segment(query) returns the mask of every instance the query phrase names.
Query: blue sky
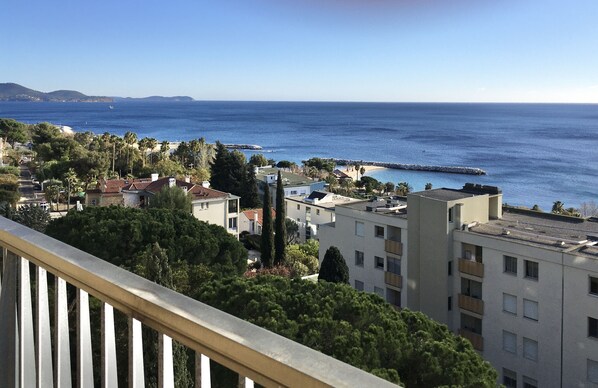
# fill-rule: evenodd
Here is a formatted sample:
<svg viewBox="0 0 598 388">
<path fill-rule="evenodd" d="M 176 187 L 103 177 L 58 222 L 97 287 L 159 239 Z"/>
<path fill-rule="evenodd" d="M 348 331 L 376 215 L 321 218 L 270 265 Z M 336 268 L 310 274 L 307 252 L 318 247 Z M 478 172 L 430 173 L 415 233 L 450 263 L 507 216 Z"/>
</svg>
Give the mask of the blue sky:
<svg viewBox="0 0 598 388">
<path fill-rule="evenodd" d="M 91 1 L 3 0 L 0 4 L 2 23 L 0 30 L 0 82 L 15 82 L 37 90 L 75 89 L 87 94 L 116 96 L 185 95 L 207 100 L 443 101 L 490 102 L 598 102 L 598 0 L 502 0 L 229 0 L 213 1 L 181 0 L 163 1 L 145 0 Z"/>
</svg>

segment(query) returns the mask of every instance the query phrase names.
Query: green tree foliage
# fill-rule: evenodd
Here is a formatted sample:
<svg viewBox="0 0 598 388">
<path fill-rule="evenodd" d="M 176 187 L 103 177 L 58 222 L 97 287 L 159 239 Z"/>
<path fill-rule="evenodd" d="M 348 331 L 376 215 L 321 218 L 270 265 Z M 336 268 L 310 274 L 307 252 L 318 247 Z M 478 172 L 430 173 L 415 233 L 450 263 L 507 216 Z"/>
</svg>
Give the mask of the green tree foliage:
<svg viewBox="0 0 598 388">
<path fill-rule="evenodd" d="M 0 174 L 11 174 L 17 177 L 21 176 L 20 175 L 20 171 L 18 167 L 12 166 L 1 166 L 0 169 Z"/>
<path fill-rule="evenodd" d="M 199 300 L 260 326 L 355 366 L 407 387 L 459 386 L 464 387 L 495 387 L 497 372 L 475 352 L 468 341 L 451 333 L 446 326 L 435 322 L 423 314 L 405 309 L 397 311 L 375 294 L 359 292 L 346 285 L 327 283 L 316 283 L 269 276 L 258 276 L 251 279 L 237 278 L 201 284 L 194 296 Z"/>
<path fill-rule="evenodd" d="M 323 280 L 328 282 L 348 284 L 349 282 L 349 271 L 346 262 L 337 247 L 331 246 L 326 252 L 321 265 L 319 273 L 318 280 Z"/>
<path fill-rule="evenodd" d="M 276 165 L 276 167 L 286 169 L 293 169 L 298 167 L 296 163 L 290 161 L 284 160 L 283 161 L 279 161 Z"/>
<path fill-rule="evenodd" d="M 286 246 L 287 234 L 285 221 L 286 217 L 284 195 L 284 190 L 281 173 L 282 172 L 278 171 L 276 195 L 276 208 L 275 231 L 275 250 L 274 265 L 283 265 L 286 261 Z"/>
<path fill-rule="evenodd" d="M 356 186 L 361 187 L 363 187 L 367 193 L 370 193 L 379 188 L 382 184 L 381 182 L 374 178 L 369 176 L 362 176 L 360 181 L 356 182 Z"/>
<path fill-rule="evenodd" d="M 256 174 L 254 169 L 250 164 L 247 169 L 246 176 L 246 180 L 244 184 L 245 190 L 240 200 L 242 208 L 250 208 L 248 209 L 257 208 L 262 206 L 259 195 L 258 190 Z"/>
<path fill-rule="evenodd" d="M 260 248 L 261 250 L 261 262 L 264 267 L 268 268 L 273 266 L 273 254 L 274 244 L 272 219 L 271 200 L 269 189 L 269 185 L 265 185 L 265 189 L 263 205 L 263 214 L 262 231 Z"/>
<path fill-rule="evenodd" d="M 259 153 L 255 154 L 253 154 L 250 158 L 248 163 L 254 166 L 260 167 L 269 165 L 268 164 L 268 160 L 263 154 Z"/>
<path fill-rule="evenodd" d="M 413 190 L 412 186 L 407 183 L 409 182 L 399 182 L 396 188 L 396 190 L 397 194 L 401 196 L 405 196 Z"/>
<path fill-rule="evenodd" d="M 184 191 L 178 186 L 171 187 L 164 185 L 161 191 L 152 196 L 149 201 L 149 207 L 154 208 L 174 210 L 180 210 L 189 213 L 192 211 L 192 198 L 191 194 Z"/>
<path fill-rule="evenodd" d="M 385 185 L 385 190 L 387 193 L 391 193 L 395 191 L 395 187 L 394 183 L 390 182 L 386 182 Z"/>
<path fill-rule="evenodd" d="M 297 241 L 299 229 L 299 225 L 293 219 L 287 218 L 285 220 L 285 224 L 287 232 L 287 244 L 293 244 Z"/>
<path fill-rule="evenodd" d="M 433 187 L 432 183 L 426 183 L 425 186 L 425 190 L 431 190 Z"/>
<path fill-rule="evenodd" d="M 28 140 L 28 137 L 26 129 L 26 125 L 13 119 L 7 118 L 0 118 L 0 137 L 4 138 L 6 142 L 10 144 L 13 149 L 16 142 L 23 143 Z"/>
<path fill-rule="evenodd" d="M 134 268 L 136 255 L 146 249 L 149 244 L 157 243 L 166 250 L 171 264 L 180 261 L 193 265 L 203 264 L 209 267 L 215 273 L 232 275 L 245 273 L 247 252 L 240 242 L 238 241 L 222 227 L 199 221 L 186 212 L 161 209 L 151 209 L 145 210 L 122 207 L 88 207 L 80 212 L 70 212 L 66 216 L 52 221 L 47 228 L 47 234 L 116 265 L 130 269 Z"/>
<path fill-rule="evenodd" d="M 308 160 L 303 162 L 306 167 L 313 167 L 318 170 L 321 171 L 325 171 L 329 173 L 333 173 L 335 166 L 335 162 L 331 159 L 325 159 L 314 157 L 315 158 L 311 158 Z"/>
<path fill-rule="evenodd" d="M 295 276 L 304 276 L 314 274 L 318 272 L 319 263 L 318 260 L 318 252 L 316 247 L 315 255 L 311 246 L 307 246 L 307 242 L 306 244 L 298 244 L 288 245 L 286 248 L 286 260 L 288 265 L 293 271 Z M 307 240 L 311 242 L 316 240 Z M 317 241 L 316 246 L 317 248 Z"/>
<path fill-rule="evenodd" d="M 19 207 L 14 213 L 12 217 L 13 220 L 28 227 L 43 233 L 51 219 L 48 211 L 35 204 L 27 204 Z"/>
<path fill-rule="evenodd" d="M 18 178 L 12 174 L 0 174 L 0 202 L 7 202 L 14 207 L 20 198 Z"/>
</svg>

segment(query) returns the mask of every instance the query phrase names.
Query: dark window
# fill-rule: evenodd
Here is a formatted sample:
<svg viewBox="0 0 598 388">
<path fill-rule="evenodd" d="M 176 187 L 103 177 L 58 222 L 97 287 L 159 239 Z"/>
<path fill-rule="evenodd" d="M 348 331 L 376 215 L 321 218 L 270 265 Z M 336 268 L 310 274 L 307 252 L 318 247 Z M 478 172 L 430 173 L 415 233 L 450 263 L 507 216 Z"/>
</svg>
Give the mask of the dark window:
<svg viewBox="0 0 598 388">
<path fill-rule="evenodd" d="M 590 317 L 588 317 L 588 335 L 589 337 L 598 338 L 598 319 Z"/>
<path fill-rule="evenodd" d="M 236 213 L 238 210 L 238 204 L 237 200 L 229 200 L 228 203 L 228 212 L 231 213 Z"/>
<path fill-rule="evenodd" d="M 384 227 L 375 225 L 375 237 L 384 238 L 384 232 L 385 234 Z"/>
<path fill-rule="evenodd" d="M 453 208 L 449 208 L 448 211 L 448 220 L 449 222 L 453 222 Z"/>
<path fill-rule="evenodd" d="M 507 369 L 503 369 L 503 384 L 508 388 L 517 388 L 517 380 L 516 373 L 513 371 Z"/>
<path fill-rule="evenodd" d="M 382 269 L 384 269 L 384 258 L 382 257 L 375 256 L 375 268 Z"/>
<path fill-rule="evenodd" d="M 526 278 L 535 279 L 537 280 L 539 276 L 538 269 L 538 263 L 533 261 L 525 260 L 525 276 Z"/>
<path fill-rule="evenodd" d="M 538 384 L 536 380 L 523 376 L 523 388 L 537 388 L 538 386 Z"/>
<path fill-rule="evenodd" d="M 360 251 L 355 251 L 355 265 L 358 266 L 363 267 L 364 265 L 364 253 Z"/>
<path fill-rule="evenodd" d="M 454 262 L 450 261 L 448 263 L 448 275 L 451 276 L 452 274 L 452 263 Z"/>
<path fill-rule="evenodd" d="M 504 256 L 504 272 L 506 273 L 513 274 L 517 274 L 517 258 L 515 257 L 508 256 Z"/>
<path fill-rule="evenodd" d="M 590 294 L 598 295 L 598 278 L 592 277 L 590 277 Z"/>
<path fill-rule="evenodd" d="M 452 311 L 452 298 L 450 295 L 448 298 L 448 311 Z"/>
<path fill-rule="evenodd" d="M 401 275 L 401 263 L 400 259 L 393 258 L 389 257 L 387 257 L 387 271 L 397 275 Z"/>
</svg>

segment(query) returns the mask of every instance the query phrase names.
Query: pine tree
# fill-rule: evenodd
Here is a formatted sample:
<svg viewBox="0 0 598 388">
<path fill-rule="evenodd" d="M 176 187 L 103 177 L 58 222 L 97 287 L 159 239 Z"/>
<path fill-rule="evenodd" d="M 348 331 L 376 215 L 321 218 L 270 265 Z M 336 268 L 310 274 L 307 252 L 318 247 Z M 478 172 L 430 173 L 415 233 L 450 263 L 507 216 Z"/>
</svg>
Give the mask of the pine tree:
<svg viewBox="0 0 598 388">
<path fill-rule="evenodd" d="M 211 166 L 211 178 L 210 182 L 212 187 L 217 190 L 228 192 L 228 176 L 230 161 L 230 152 L 226 149 L 222 143 L 218 142 L 216 144 L 216 156 Z"/>
<path fill-rule="evenodd" d="M 349 284 L 349 271 L 346 262 L 337 247 L 331 246 L 326 252 L 323 260 L 321 264 L 318 279 L 330 282 Z"/>
<path fill-rule="evenodd" d="M 241 198 L 241 208 L 257 208 L 261 206 L 261 202 L 259 197 L 256 174 L 253 165 L 249 164 L 247 167 L 245 177 L 245 190 L 244 194 Z"/>
<path fill-rule="evenodd" d="M 285 220 L 286 216 L 285 211 L 284 190 L 280 171 L 278 171 L 276 195 L 276 208 L 275 231 L 275 252 L 274 265 L 280 265 L 286 263 L 286 248 L 287 234 Z"/>
<path fill-rule="evenodd" d="M 265 185 L 265 189 L 263 205 L 263 217 L 261 241 L 261 261 L 264 267 L 268 268 L 272 267 L 273 261 L 273 229 L 272 220 L 271 199 L 268 185 Z"/>
</svg>

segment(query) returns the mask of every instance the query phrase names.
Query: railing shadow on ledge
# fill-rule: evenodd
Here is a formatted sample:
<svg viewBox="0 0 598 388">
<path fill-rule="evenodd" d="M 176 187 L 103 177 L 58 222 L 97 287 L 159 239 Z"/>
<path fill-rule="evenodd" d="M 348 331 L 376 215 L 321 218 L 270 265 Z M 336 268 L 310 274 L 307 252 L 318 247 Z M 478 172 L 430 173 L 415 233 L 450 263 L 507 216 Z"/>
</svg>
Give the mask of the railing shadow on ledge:
<svg viewBox="0 0 598 388">
<path fill-rule="evenodd" d="M 395 385 L 359 369 L 152 282 L 82 251 L 0 216 L 0 244 L 3 249 L 3 268 L 0 282 L 0 386 L 59 386 L 72 386 L 66 284 L 70 284 L 77 288 L 77 358 L 74 362 L 79 386 L 93 386 L 93 369 L 88 294 L 102 301 L 101 377 L 103 386 L 117 386 L 116 369 L 127 368 L 130 387 L 144 387 L 141 324 L 159 332 L 158 386 L 174 387 L 171 338 L 196 352 L 196 387 L 210 387 L 209 358 L 242 375 L 240 385 L 253 386 L 253 381 L 265 386 L 334 387 L 364 386 L 389 387 Z M 113 307 L 129 317 L 129 365 L 117 365 Z M 46 271 L 55 276 L 54 330 L 51 336 Z M 36 266 L 36 287 L 32 287 L 29 277 L 30 262 Z M 36 298 L 30 297 L 33 289 Z"/>
</svg>

